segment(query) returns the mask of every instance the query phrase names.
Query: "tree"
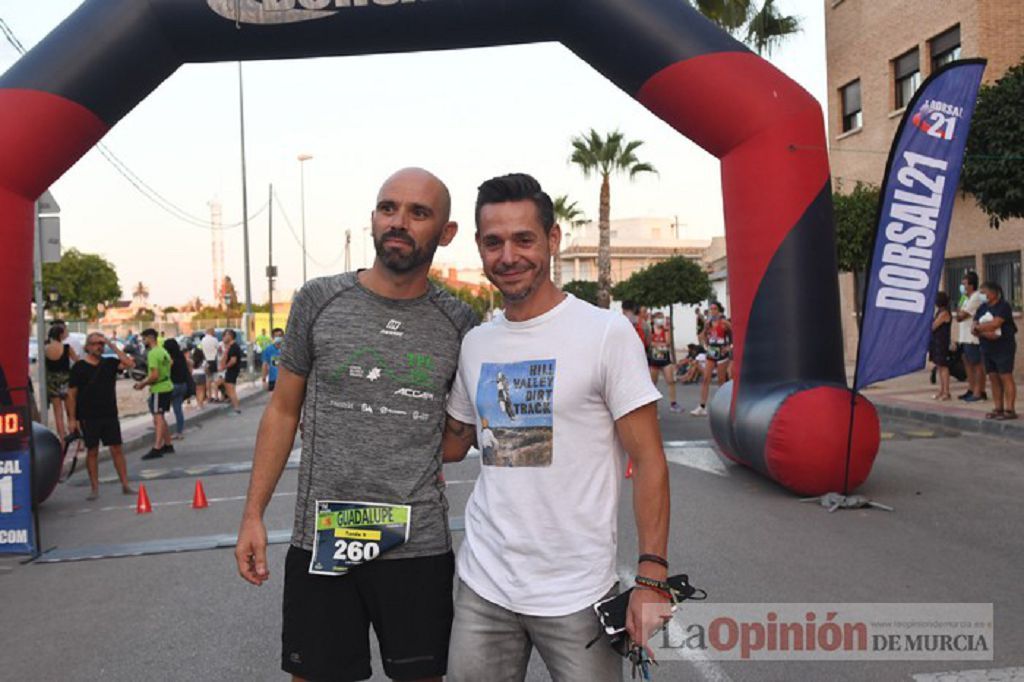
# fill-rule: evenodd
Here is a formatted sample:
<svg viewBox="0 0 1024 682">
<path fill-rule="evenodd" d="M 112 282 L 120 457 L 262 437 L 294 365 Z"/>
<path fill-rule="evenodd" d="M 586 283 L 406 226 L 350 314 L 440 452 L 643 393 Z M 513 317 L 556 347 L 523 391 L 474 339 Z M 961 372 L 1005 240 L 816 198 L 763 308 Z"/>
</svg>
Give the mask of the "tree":
<svg viewBox="0 0 1024 682">
<path fill-rule="evenodd" d="M 760 6 L 753 0 L 691 0 L 692 4 L 706 17 L 737 38 L 742 40 L 759 54 L 770 56 L 771 52 L 788 37 L 802 31 L 799 18 L 794 16 L 781 14 L 775 4 L 775 0 L 765 0 Z"/>
<path fill-rule="evenodd" d="M 59 298 L 54 310 L 66 317 L 92 319 L 98 316 L 98 306 L 109 305 L 117 300 L 122 293 L 114 266 L 99 255 L 83 253 L 73 248 L 65 252 L 58 263 L 44 263 L 43 268 L 43 290 L 56 292 Z"/>
<path fill-rule="evenodd" d="M 165 308 L 161 311 L 165 314 L 171 314 L 178 313 L 179 311 L 178 307 L 173 306 L 169 306 Z"/>
<path fill-rule="evenodd" d="M 630 278 L 616 285 L 614 293 L 617 300 L 630 300 L 640 305 L 653 308 L 669 306 L 670 328 L 674 348 L 674 304 L 697 304 L 712 297 L 713 290 L 707 272 L 696 262 L 682 256 L 676 256 L 634 273 Z"/>
<path fill-rule="evenodd" d="M 133 320 L 140 322 L 150 322 L 155 321 L 156 317 L 155 312 L 152 310 L 144 308 L 139 308 L 133 317 Z"/>
<path fill-rule="evenodd" d="M 564 292 L 569 293 L 581 300 L 585 301 L 594 305 L 598 305 L 598 284 L 592 281 L 574 280 L 565 284 L 561 287 Z"/>
<path fill-rule="evenodd" d="M 563 239 L 567 234 L 571 234 L 572 229 L 585 223 L 586 219 L 582 210 L 578 208 L 576 201 L 570 202 L 568 195 L 562 195 L 554 198 L 554 212 L 556 220 L 562 227 Z M 559 254 L 554 254 L 553 279 L 555 286 L 562 286 L 562 262 Z"/>
<path fill-rule="evenodd" d="M 878 206 L 880 199 L 880 189 L 876 186 L 858 182 L 850 194 L 833 193 L 833 201 L 836 231 L 837 257 L 840 272 L 864 272 L 871 256 L 870 252 L 878 216 Z"/>
<path fill-rule="evenodd" d="M 622 133 L 617 130 L 603 137 L 591 128 L 588 134 L 572 137 L 571 142 L 573 149 L 570 162 L 578 167 L 586 179 L 597 173 L 601 178 L 599 209 L 598 286 L 598 306 L 609 308 L 611 297 L 610 220 L 610 176 L 615 173 L 627 173 L 631 181 L 639 174 L 657 172 L 653 165 L 640 161 L 635 152 L 644 141 L 626 141 Z"/>
<path fill-rule="evenodd" d="M 993 84 L 983 86 L 980 91 L 967 144 L 967 148 L 961 179 L 962 188 L 973 195 L 978 206 L 988 214 L 991 227 L 998 228 L 1003 220 L 1024 217 L 1024 122 L 1024 60 Z"/>
</svg>

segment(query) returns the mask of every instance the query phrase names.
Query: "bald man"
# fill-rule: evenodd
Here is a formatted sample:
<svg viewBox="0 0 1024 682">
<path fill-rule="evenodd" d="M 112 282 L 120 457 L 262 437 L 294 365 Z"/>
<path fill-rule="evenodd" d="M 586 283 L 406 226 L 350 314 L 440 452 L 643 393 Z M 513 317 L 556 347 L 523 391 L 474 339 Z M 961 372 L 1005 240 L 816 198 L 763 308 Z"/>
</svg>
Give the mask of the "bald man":
<svg viewBox="0 0 1024 682">
<path fill-rule="evenodd" d="M 396 171 L 380 188 L 371 218 L 376 257 L 371 269 L 310 280 L 294 297 L 280 361 L 278 381 L 260 424 L 248 494 L 236 548 L 237 569 L 246 581 L 258 586 L 270 578 L 263 514 L 290 455 L 299 421 L 304 421 L 292 541 L 285 560 L 282 668 L 297 680 L 359 680 L 371 677 L 370 625 L 378 637 L 384 672 L 394 680 L 440 680 L 445 673 L 452 616 L 453 559 L 441 469 L 440 446 L 447 390 L 454 380 L 462 337 L 478 322 L 472 310 L 427 280 L 435 250 L 452 242 L 458 226 L 450 220 L 450 192 L 437 177 L 421 168 Z"/>
</svg>

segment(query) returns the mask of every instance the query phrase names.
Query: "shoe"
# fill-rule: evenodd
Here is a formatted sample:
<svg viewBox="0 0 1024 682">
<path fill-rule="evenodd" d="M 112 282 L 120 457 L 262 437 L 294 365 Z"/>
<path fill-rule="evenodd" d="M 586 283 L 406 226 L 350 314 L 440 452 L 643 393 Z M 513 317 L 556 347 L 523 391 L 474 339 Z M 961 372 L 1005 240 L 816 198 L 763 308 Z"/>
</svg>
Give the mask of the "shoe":
<svg viewBox="0 0 1024 682">
<path fill-rule="evenodd" d="M 163 452 L 154 448 L 150 448 L 152 449 L 140 458 L 143 460 L 150 460 L 163 457 Z"/>
<path fill-rule="evenodd" d="M 1000 415 L 995 417 L 996 420 L 1014 420 L 1018 419 L 1018 415 L 1014 412 L 1010 411 L 1003 411 Z"/>
<path fill-rule="evenodd" d="M 137 494 L 137 490 L 129 486 L 123 486 L 122 490 L 122 494 L 127 495 L 133 495 Z"/>
<path fill-rule="evenodd" d="M 964 393 L 958 396 L 959 401 L 960 400 L 966 400 L 971 396 L 973 395 L 972 391 L 970 390 L 969 390 Z"/>
<path fill-rule="evenodd" d="M 85 500 L 90 501 L 94 501 L 98 499 L 99 497 L 99 491 L 95 491 L 90 493 Z"/>
<path fill-rule="evenodd" d="M 158 451 L 162 454 L 171 454 L 175 453 L 175 449 L 174 449 L 173 445 L 167 444 L 162 448 Z"/>
<path fill-rule="evenodd" d="M 670 406 L 670 411 L 678 413 L 680 413 L 684 411 L 682 406 L 675 402 L 673 402 Z"/>
<path fill-rule="evenodd" d="M 184 440 L 184 436 L 185 435 L 176 433 L 171 436 L 171 440 L 176 440 L 181 441 L 179 440 Z"/>
<path fill-rule="evenodd" d="M 241 410 L 234 410 L 233 413 L 234 416 L 241 416 L 242 412 Z"/>
<path fill-rule="evenodd" d="M 975 402 L 980 402 L 984 400 L 983 398 L 974 396 L 973 394 L 969 394 L 967 397 L 961 398 L 964 402 L 972 403 Z"/>
<path fill-rule="evenodd" d="M 986 392 L 982 392 L 980 399 L 984 401 L 987 401 L 988 399 L 987 393 Z"/>
<path fill-rule="evenodd" d="M 693 416 L 707 416 L 707 412 L 705 407 L 699 406 L 693 410 L 689 412 Z"/>
</svg>

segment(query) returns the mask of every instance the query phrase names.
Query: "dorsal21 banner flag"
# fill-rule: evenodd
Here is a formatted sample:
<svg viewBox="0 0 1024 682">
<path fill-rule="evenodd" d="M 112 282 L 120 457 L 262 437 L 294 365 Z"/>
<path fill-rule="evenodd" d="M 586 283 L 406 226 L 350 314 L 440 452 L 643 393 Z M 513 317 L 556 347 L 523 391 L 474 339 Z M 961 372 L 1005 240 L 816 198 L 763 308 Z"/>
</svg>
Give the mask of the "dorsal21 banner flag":
<svg viewBox="0 0 1024 682">
<path fill-rule="evenodd" d="M 868 276 L 854 387 L 855 391 L 875 382 L 923 369 L 930 335 L 934 301 L 941 280 L 946 243 L 969 130 L 986 60 L 972 59 L 950 63 L 933 74 L 922 84 L 906 109 L 891 150 L 881 193 L 879 218 Z"/>
</svg>

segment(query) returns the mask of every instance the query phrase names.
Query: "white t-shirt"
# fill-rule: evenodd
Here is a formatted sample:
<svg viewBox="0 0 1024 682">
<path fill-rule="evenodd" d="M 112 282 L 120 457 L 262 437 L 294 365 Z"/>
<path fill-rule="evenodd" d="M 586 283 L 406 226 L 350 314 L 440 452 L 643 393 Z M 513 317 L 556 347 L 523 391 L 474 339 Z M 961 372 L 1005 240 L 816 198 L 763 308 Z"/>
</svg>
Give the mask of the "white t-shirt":
<svg viewBox="0 0 1024 682">
<path fill-rule="evenodd" d="M 218 350 L 220 345 L 215 335 L 207 334 L 202 337 L 201 346 L 204 356 L 205 362 L 216 362 L 218 358 Z"/>
<path fill-rule="evenodd" d="M 958 331 L 959 343 L 968 344 L 979 344 L 979 338 L 971 334 L 971 330 L 975 315 L 979 307 L 986 300 L 980 291 L 976 291 L 968 297 L 963 306 L 961 306 L 960 311 L 968 313 L 969 317 L 958 323 Z"/>
<path fill-rule="evenodd" d="M 624 316 L 592 306 L 570 295 L 552 310 L 529 321 L 510 322 L 501 315 L 468 333 L 462 345 L 458 373 L 449 398 L 448 413 L 463 423 L 476 424 L 483 465 L 466 508 L 466 535 L 456 561 L 460 578 L 484 599 L 518 613 L 539 616 L 564 616 L 590 606 L 616 583 L 617 516 L 625 453 L 615 431 L 615 420 L 662 397 L 651 381 L 644 349 L 635 330 Z"/>
</svg>

